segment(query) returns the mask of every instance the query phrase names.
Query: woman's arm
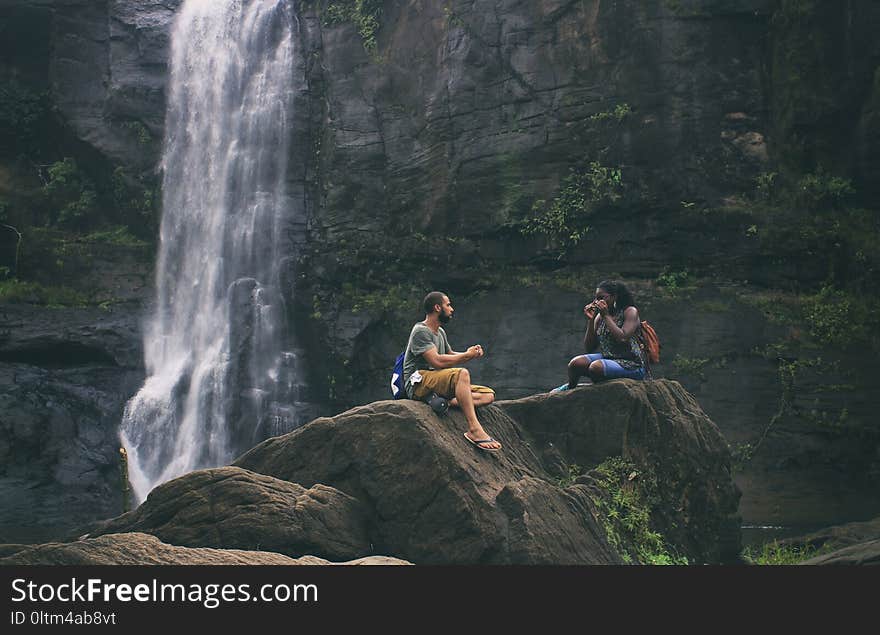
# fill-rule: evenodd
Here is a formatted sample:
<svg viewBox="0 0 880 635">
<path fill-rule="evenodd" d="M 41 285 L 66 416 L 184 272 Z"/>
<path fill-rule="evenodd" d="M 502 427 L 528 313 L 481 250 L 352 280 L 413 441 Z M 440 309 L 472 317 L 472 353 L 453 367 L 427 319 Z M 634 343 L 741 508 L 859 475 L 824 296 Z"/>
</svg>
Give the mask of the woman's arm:
<svg viewBox="0 0 880 635">
<path fill-rule="evenodd" d="M 601 319 L 605 319 L 606 327 L 613 338 L 620 342 L 625 342 L 633 335 L 640 326 L 640 322 L 637 309 L 632 306 L 625 308 L 624 315 L 624 322 L 622 328 L 618 327 L 613 317 L 606 313 L 601 313 Z"/>
<path fill-rule="evenodd" d="M 597 311 L 594 303 L 584 307 L 584 313 L 588 319 L 587 329 L 584 336 L 584 341 L 583 341 L 585 352 L 589 353 L 595 350 L 598 345 L 598 339 L 596 333 L 596 327 L 598 322 L 597 317 Z"/>
</svg>

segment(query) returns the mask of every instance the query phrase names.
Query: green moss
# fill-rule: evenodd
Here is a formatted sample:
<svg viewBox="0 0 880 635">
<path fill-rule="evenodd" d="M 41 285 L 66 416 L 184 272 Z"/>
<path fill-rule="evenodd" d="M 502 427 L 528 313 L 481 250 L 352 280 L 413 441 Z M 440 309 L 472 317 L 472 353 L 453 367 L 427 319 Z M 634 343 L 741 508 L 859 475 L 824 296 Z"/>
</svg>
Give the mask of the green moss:
<svg viewBox="0 0 880 635">
<path fill-rule="evenodd" d="M 322 15 L 323 25 L 330 26 L 348 22 L 353 23 L 361 36 L 364 48 L 378 62 L 376 37 L 379 29 L 383 6 L 382 0 L 335 0 L 326 7 Z"/>
<path fill-rule="evenodd" d="M 343 283 L 339 306 L 353 313 L 361 313 L 365 312 L 374 316 L 387 315 L 394 316 L 409 313 L 413 313 L 417 300 L 420 291 L 412 285 L 404 284 L 395 284 L 383 289 L 369 290 L 360 290 L 356 285 L 349 283 Z"/>
<path fill-rule="evenodd" d="M 730 311 L 731 307 L 729 304 L 722 301 L 710 300 L 696 302 L 693 307 L 700 312 L 713 313 L 726 313 Z"/>
<path fill-rule="evenodd" d="M 128 228 L 123 226 L 117 226 L 83 235 L 80 240 L 87 243 L 97 243 L 130 247 L 148 247 L 149 243 L 133 236 Z"/>
<path fill-rule="evenodd" d="M 676 373 L 687 375 L 693 375 L 705 380 L 703 370 L 709 363 L 711 359 L 705 358 L 692 358 L 676 355 L 671 364 Z"/>
<path fill-rule="evenodd" d="M 67 157 L 60 161 L 56 162 L 48 167 L 48 180 L 42 190 L 53 208 L 51 215 L 52 223 L 62 227 L 72 228 L 81 227 L 88 218 L 97 214 L 97 196 L 94 184 L 79 168 L 75 159 Z"/>
<path fill-rule="evenodd" d="M 139 121 L 129 121 L 122 124 L 124 128 L 132 132 L 135 136 L 139 144 L 143 146 L 149 145 L 152 141 L 152 137 L 149 131 L 143 123 Z"/>
<path fill-rule="evenodd" d="M 64 307 L 75 306 L 79 307 L 88 305 L 88 301 L 85 295 L 73 289 L 54 286 L 44 286 L 38 283 L 22 281 L 16 279 L 0 280 L 0 303 L 11 303 L 44 305 L 50 307 Z"/>
<path fill-rule="evenodd" d="M 659 504 L 659 486 L 654 475 L 636 469 L 632 463 L 620 457 L 615 457 L 606 460 L 593 471 L 600 494 L 593 496 L 593 500 L 602 518 L 607 538 L 625 562 L 630 563 L 667 565 L 672 564 L 683 565 L 689 563 L 685 557 L 677 555 L 666 543 L 662 535 L 652 529 L 650 517 L 653 505 Z"/>
<path fill-rule="evenodd" d="M 599 112 L 589 117 L 590 120 L 599 122 L 614 121 L 621 124 L 628 116 L 632 114 L 632 110 L 628 103 L 622 103 L 615 106 L 612 110 Z"/>
</svg>

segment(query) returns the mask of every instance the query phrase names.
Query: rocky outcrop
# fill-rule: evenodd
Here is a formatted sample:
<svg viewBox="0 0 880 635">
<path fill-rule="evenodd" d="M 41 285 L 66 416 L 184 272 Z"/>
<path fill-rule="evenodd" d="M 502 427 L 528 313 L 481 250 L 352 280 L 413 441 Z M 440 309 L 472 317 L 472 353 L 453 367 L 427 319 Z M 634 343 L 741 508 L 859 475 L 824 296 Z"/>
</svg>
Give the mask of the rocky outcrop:
<svg viewBox="0 0 880 635">
<path fill-rule="evenodd" d="M 139 533 L 109 534 L 108 535 L 71 543 L 50 543 L 36 546 L 4 545 L 0 553 L 9 554 L 0 558 L 0 564 L 5 565 L 163 565 L 326 565 L 335 563 L 311 556 L 294 559 L 277 553 L 228 549 L 191 548 L 168 545 L 151 535 Z M 383 557 L 369 557 L 338 564 L 361 565 L 392 565 L 409 564 L 398 559 Z"/>
<path fill-rule="evenodd" d="M 779 540 L 780 545 L 787 548 L 794 547 L 803 550 L 820 550 L 821 554 L 810 560 L 837 560 L 837 554 L 859 554 L 863 546 L 869 552 L 876 549 L 876 544 L 880 539 L 880 517 L 868 521 L 856 522 L 824 528 L 805 535 Z"/>
<path fill-rule="evenodd" d="M 135 306 L 122 305 L 112 308 L 48 309 L 24 305 L 4 305 L 0 311 L 0 505 L 4 510 L 0 524 L 0 540 L 7 542 L 38 542 L 57 538 L 73 528 L 124 511 L 125 480 L 120 461 L 118 427 L 126 401 L 143 380 L 139 330 L 140 310 Z"/>
<path fill-rule="evenodd" d="M 610 456 L 624 456 L 659 484 L 652 520 L 654 527 L 692 561 L 713 562 L 733 558 L 740 550 L 740 519 L 737 510 L 740 494 L 731 477 L 730 452 L 726 440 L 693 398 L 676 382 L 659 380 L 652 382 L 615 381 L 565 392 L 559 395 L 545 394 L 514 401 L 499 401 L 499 408 L 519 423 L 534 441 L 532 447 L 540 451 L 543 462 L 555 476 L 564 476 L 569 465 L 578 465 L 584 473 Z"/>
<path fill-rule="evenodd" d="M 715 562 L 733 558 L 739 552 L 738 493 L 730 478 L 728 449 L 720 433 L 676 382 L 639 383 L 625 380 L 561 395 L 550 395 L 490 406 L 480 411 L 481 422 L 505 447 L 499 455 L 482 454 L 461 436 L 466 427 L 459 411 L 439 420 L 425 404 L 408 400 L 376 402 L 333 417 L 319 419 L 292 433 L 265 441 L 238 459 L 234 465 L 308 487 L 321 482 L 362 501 L 370 511 L 368 521 L 374 549 L 418 563 L 495 564 L 592 564 L 621 562 L 620 556 L 608 543 L 589 478 L 571 485 L 559 480 L 560 467 L 578 462 L 585 472 L 610 456 L 630 459 L 645 475 L 655 474 L 669 494 L 651 511 L 660 531 L 666 531 L 670 546 L 693 562 Z M 610 403 L 620 410 L 620 416 L 594 418 L 593 413 L 608 411 Z"/>
<path fill-rule="evenodd" d="M 651 547 L 686 558 L 690 563 L 730 561 L 739 553 L 738 492 L 731 481 L 728 449 L 719 431 L 678 383 L 662 380 L 651 382 L 620 380 L 562 394 L 543 395 L 481 408 L 481 422 L 505 447 L 500 454 L 483 453 L 463 438 L 464 420 L 459 410 L 439 419 L 426 404 L 409 400 L 376 402 L 329 418 L 320 418 L 292 433 L 263 442 L 238 459 L 235 466 L 194 472 L 156 488 L 138 510 L 99 524 L 77 543 L 1 548 L 6 563 L 98 563 L 221 562 L 217 553 L 245 562 L 244 552 L 217 552 L 205 548 L 268 550 L 294 556 L 318 556 L 335 560 L 351 560 L 382 553 L 420 564 L 618 564 L 648 557 Z M 650 522 L 651 545 L 635 544 L 640 538 L 617 532 L 609 508 L 643 488 L 651 482 L 643 509 L 613 508 L 636 523 Z M 632 466 L 624 492 L 611 491 L 601 474 L 607 459 L 622 459 Z M 141 531 L 159 537 L 146 540 Z"/>
<path fill-rule="evenodd" d="M 876 566 L 880 565 L 880 539 L 876 539 L 870 541 L 858 543 L 850 546 L 803 561 L 798 564 L 807 565 L 872 565 Z"/>
<path fill-rule="evenodd" d="M 193 472 L 157 487 L 137 510 L 101 524 L 89 532 L 88 537 L 126 532 L 150 533 L 168 544 L 192 547 L 210 546 L 215 548 L 272 551 L 295 557 L 310 555 L 335 561 L 356 559 L 372 552 L 366 530 L 366 514 L 361 504 L 350 496 L 330 487 L 318 484 L 307 490 L 299 485 L 231 467 Z"/>
<path fill-rule="evenodd" d="M 139 509 L 91 527 L 81 539 L 66 546 L 45 545 L 29 550 L 11 545 L 0 549 L 8 562 L 84 561 L 83 549 L 97 562 L 132 562 L 143 553 L 149 563 L 178 557 L 167 545 L 195 549 L 185 554 L 203 553 L 199 548 L 271 551 L 293 557 L 318 557 L 339 562 L 385 554 L 419 564 L 615 564 L 650 561 L 651 548 L 697 563 L 731 561 L 739 554 L 738 492 L 731 479 L 729 451 L 722 435 L 677 382 L 621 380 L 559 394 L 544 394 L 479 409 L 484 427 L 505 446 L 498 455 L 479 451 L 462 436 L 466 427 L 460 410 L 439 418 L 426 404 L 410 400 L 374 402 L 330 418 L 320 418 L 291 433 L 264 441 L 237 460 L 234 466 L 193 472 L 156 488 Z M 626 461 L 625 490 L 612 490 L 603 470 L 610 460 Z M 617 515 L 635 523 L 650 523 L 651 545 L 616 528 Z M 118 541 L 131 532 L 134 546 L 115 555 L 91 548 L 103 539 Z M 613 507 L 621 500 L 635 501 L 641 489 L 645 505 L 638 508 Z M 143 542 L 142 533 L 151 534 L 163 542 Z"/>
</svg>

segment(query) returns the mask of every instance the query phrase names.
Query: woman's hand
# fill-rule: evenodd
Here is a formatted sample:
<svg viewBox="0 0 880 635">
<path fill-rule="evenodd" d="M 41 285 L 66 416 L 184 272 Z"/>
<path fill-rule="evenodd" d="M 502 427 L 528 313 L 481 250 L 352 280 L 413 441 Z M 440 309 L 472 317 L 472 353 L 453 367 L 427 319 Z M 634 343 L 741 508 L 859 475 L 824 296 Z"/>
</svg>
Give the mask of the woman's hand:
<svg viewBox="0 0 880 635">
<path fill-rule="evenodd" d="M 592 302 L 584 307 L 583 312 L 586 317 L 590 320 L 594 319 L 597 313 L 596 303 Z"/>
<path fill-rule="evenodd" d="M 604 300 L 599 300 L 595 302 L 595 304 L 599 314 L 603 317 L 606 317 L 608 314 L 608 307 L 607 302 L 603 299 Z"/>
</svg>

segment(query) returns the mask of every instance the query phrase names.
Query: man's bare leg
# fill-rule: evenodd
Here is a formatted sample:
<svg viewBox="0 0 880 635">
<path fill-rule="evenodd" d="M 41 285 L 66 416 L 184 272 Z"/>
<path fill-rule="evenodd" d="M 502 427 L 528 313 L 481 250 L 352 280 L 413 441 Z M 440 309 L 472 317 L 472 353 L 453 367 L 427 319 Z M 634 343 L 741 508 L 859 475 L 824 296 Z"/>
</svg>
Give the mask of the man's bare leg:
<svg viewBox="0 0 880 635">
<path fill-rule="evenodd" d="M 462 410 L 467 420 L 469 436 L 472 441 L 479 441 L 490 437 L 481 425 L 476 416 L 474 395 L 471 390 L 471 383 L 468 369 L 462 369 L 459 374 L 455 392 L 458 405 Z M 482 444 L 483 448 L 493 450 L 501 449 L 501 444 L 496 441 L 492 441 L 494 442 Z"/>
<path fill-rule="evenodd" d="M 475 408 L 488 405 L 494 402 L 494 393 L 484 392 L 471 392 Z M 450 407 L 458 407 L 458 402 L 457 398 L 452 398 L 449 402 Z"/>
</svg>

